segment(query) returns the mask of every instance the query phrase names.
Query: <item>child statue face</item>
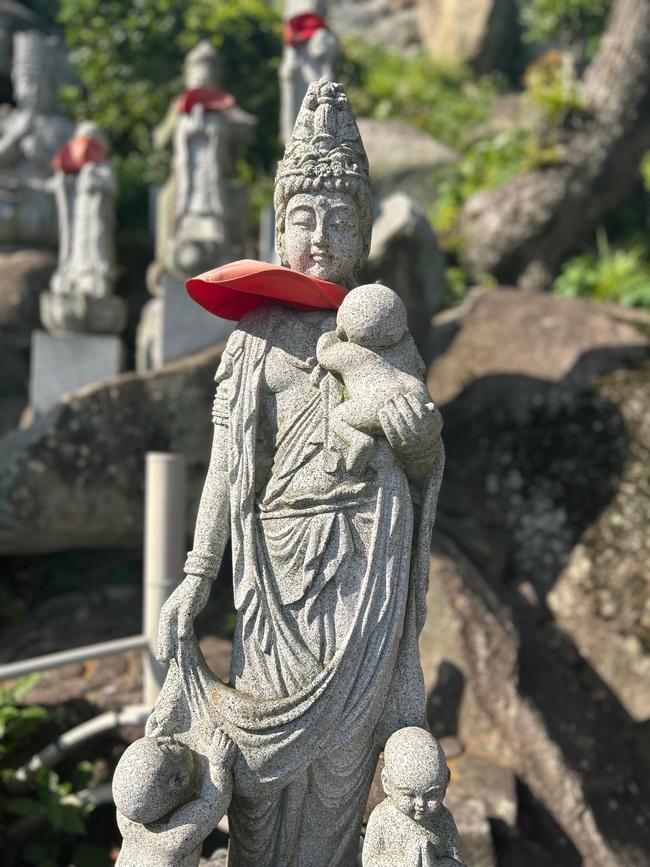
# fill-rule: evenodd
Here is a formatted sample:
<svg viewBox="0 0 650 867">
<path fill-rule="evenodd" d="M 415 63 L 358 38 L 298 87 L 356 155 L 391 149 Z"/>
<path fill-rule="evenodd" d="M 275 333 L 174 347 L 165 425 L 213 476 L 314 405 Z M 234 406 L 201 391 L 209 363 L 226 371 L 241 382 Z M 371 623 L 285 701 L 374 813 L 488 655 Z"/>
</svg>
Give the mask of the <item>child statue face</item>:
<svg viewBox="0 0 650 867">
<path fill-rule="evenodd" d="M 425 821 L 435 815 L 442 807 L 450 774 L 442 756 L 426 742 L 426 738 L 433 740 L 429 734 L 423 732 L 418 737 L 424 744 L 415 743 L 415 748 L 408 750 L 408 741 L 404 744 L 405 748 L 395 751 L 385 750 L 385 766 L 382 772 L 382 784 L 387 795 L 399 811 L 418 822 Z"/>
<path fill-rule="evenodd" d="M 285 220 L 283 244 L 283 259 L 292 269 L 311 276 L 337 283 L 344 283 L 355 270 L 361 257 L 362 243 L 357 207 L 352 197 L 344 193 L 324 191 L 310 194 L 305 193 L 293 195 L 288 204 Z"/>
<path fill-rule="evenodd" d="M 402 813 L 419 823 L 435 815 L 442 807 L 445 791 L 445 787 L 435 777 L 423 778 L 408 780 L 402 780 L 396 783 L 389 779 L 385 781 L 386 789 L 392 802 Z"/>
</svg>

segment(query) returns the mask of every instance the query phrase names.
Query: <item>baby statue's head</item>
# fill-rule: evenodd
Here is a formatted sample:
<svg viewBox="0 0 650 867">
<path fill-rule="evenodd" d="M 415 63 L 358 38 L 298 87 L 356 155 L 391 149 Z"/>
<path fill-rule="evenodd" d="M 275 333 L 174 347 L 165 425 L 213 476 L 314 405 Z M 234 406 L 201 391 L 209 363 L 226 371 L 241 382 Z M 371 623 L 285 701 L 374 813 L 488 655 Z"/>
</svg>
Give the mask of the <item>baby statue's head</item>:
<svg viewBox="0 0 650 867">
<path fill-rule="evenodd" d="M 366 284 L 351 290 L 344 298 L 337 315 L 337 333 L 353 343 L 372 348 L 388 347 L 396 343 L 403 337 L 407 327 L 407 312 L 404 304 L 396 293 L 382 284 Z"/>
<path fill-rule="evenodd" d="M 193 753 L 187 746 L 170 738 L 145 736 L 129 746 L 122 756 L 115 771 L 113 782 L 113 794 L 117 809 L 130 820 L 144 824 L 157 821 L 189 799 L 194 765 Z"/>
<path fill-rule="evenodd" d="M 382 784 L 385 792 L 398 810 L 418 822 L 433 816 L 441 809 L 449 779 L 449 774 L 444 754 L 437 740 L 427 730 L 416 727 L 407 727 L 397 731 L 388 739 L 384 751 L 384 768 L 382 772 Z"/>
</svg>

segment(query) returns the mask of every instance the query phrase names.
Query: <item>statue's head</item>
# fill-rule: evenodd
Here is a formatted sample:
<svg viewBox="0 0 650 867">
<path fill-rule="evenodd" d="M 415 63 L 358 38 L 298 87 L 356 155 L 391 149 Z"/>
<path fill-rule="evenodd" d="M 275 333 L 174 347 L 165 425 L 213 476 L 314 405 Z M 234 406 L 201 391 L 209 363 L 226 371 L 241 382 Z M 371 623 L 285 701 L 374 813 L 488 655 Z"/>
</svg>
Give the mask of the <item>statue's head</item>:
<svg viewBox="0 0 650 867">
<path fill-rule="evenodd" d="M 75 138 L 84 138 L 89 139 L 99 144 L 107 156 L 110 151 L 110 143 L 107 136 L 99 125 L 93 121 L 83 120 L 77 124 L 74 134 Z"/>
<path fill-rule="evenodd" d="M 221 77 L 221 71 L 219 58 L 216 49 L 208 39 L 199 42 L 186 56 L 184 66 L 184 78 L 186 90 L 192 90 L 199 87 L 218 85 Z"/>
<path fill-rule="evenodd" d="M 427 730 L 416 727 L 406 727 L 395 732 L 387 741 L 384 751 L 384 768 L 382 772 L 382 784 L 386 794 L 401 812 L 418 822 L 432 816 L 441 809 L 449 779 L 449 773 L 444 754 L 438 741 Z"/>
<path fill-rule="evenodd" d="M 315 14 L 325 19 L 326 14 L 326 0 L 285 0 L 284 9 L 284 16 L 285 20 L 289 20 L 300 15 L 309 14 Z"/>
<path fill-rule="evenodd" d="M 145 736 L 129 746 L 122 756 L 116 768 L 113 780 L 113 794 L 117 809 L 131 821 L 146 824 L 160 819 L 185 802 L 191 793 L 194 762 L 193 753 L 186 745 L 167 737 Z"/>
<path fill-rule="evenodd" d="M 14 49 L 11 75 L 15 101 L 20 108 L 45 113 L 52 111 L 56 106 L 58 69 L 60 60 L 59 51 L 60 47 L 57 39 L 34 30 L 15 33 L 14 39 Z"/>
<path fill-rule="evenodd" d="M 354 284 L 369 252 L 372 226 L 372 202 L 367 158 L 349 102 L 341 85 L 322 79 L 309 87 L 276 176 L 274 201 L 276 214 L 276 243 L 282 264 L 303 273 L 349 286 Z"/>
</svg>

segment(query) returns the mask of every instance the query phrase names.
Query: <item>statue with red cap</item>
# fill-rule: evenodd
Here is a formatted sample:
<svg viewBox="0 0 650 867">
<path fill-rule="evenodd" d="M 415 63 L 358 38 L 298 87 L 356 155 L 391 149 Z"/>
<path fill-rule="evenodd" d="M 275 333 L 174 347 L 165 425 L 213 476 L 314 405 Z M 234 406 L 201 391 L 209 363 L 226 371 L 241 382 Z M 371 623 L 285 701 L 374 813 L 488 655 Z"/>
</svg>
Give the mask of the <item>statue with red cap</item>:
<svg viewBox="0 0 650 867">
<path fill-rule="evenodd" d="M 368 162 L 343 86 L 324 79 L 310 85 L 277 174 L 275 196 L 277 243 L 282 265 L 244 261 L 216 268 L 188 281 L 189 295 L 214 314 L 238 320 L 216 374 L 213 447 L 184 578 L 162 610 L 159 638 L 159 659 L 171 661 L 169 673 L 147 729 L 149 737 L 172 737 L 203 756 L 218 729 L 235 744 L 229 817 L 231 867 L 352 867 L 357 864 L 362 818 L 378 757 L 390 735 L 407 726 L 428 726 L 417 638 L 424 622 L 431 531 L 444 462 L 440 415 L 424 388 L 423 368 L 401 310 L 386 287 L 363 295 L 373 306 L 370 332 L 354 311 L 337 321 L 337 311 L 355 285 L 369 249 L 372 217 Z M 350 398 L 334 352 L 318 361 L 324 335 L 327 343 L 357 341 L 360 355 L 369 363 L 374 346 L 386 376 L 389 364 L 403 374 L 387 392 L 385 380 L 367 379 L 366 390 L 377 410 L 363 462 L 353 462 L 332 421 L 336 410 Z M 236 613 L 230 684 L 221 683 L 207 667 L 197 643 L 193 622 L 208 601 L 228 540 L 232 547 L 232 575 Z"/>
<path fill-rule="evenodd" d="M 325 0 L 285 0 L 283 38 L 283 53 L 279 73 L 281 106 L 280 127 L 281 142 L 286 145 L 289 139 L 309 84 L 323 78 L 334 79 L 334 65 L 338 51 L 338 41 L 325 20 Z"/>
</svg>

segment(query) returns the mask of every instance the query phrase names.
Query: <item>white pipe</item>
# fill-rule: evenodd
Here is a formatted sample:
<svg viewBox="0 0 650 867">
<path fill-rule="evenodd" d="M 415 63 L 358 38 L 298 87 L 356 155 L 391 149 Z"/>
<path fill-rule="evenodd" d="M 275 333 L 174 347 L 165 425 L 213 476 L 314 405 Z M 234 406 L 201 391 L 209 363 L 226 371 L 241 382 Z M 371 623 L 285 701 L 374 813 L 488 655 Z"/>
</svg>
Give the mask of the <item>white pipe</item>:
<svg viewBox="0 0 650 867">
<path fill-rule="evenodd" d="M 54 742 L 47 746 L 16 771 L 14 779 L 20 783 L 28 782 L 42 767 L 51 768 L 81 744 L 98 735 L 121 726 L 135 726 L 144 725 L 150 710 L 145 704 L 128 706 L 119 711 L 108 711 L 83 723 L 64 733 Z"/>
<path fill-rule="evenodd" d="M 147 637 L 139 635 L 84 646 L 42 656 L 0 665 L 0 681 L 15 679 L 24 675 L 63 666 L 68 664 L 117 654 L 129 650 L 141 648 L 147 646 Z"/>
<path fill-rule="evenodd" d="M 161 688 L 167 668 L 156 661 L 158 625 L 162 606 L 182 578 L 185 555 L 185 516 L 186 504 L 185 481 L 185 461 L 182 455 L 162 453 L 147 453 L 146 460 L 143 630 L 147 642 L 147 647 L 143 656 L 143 700 L 149 707 L 153 706 Z"/>
</svg>

